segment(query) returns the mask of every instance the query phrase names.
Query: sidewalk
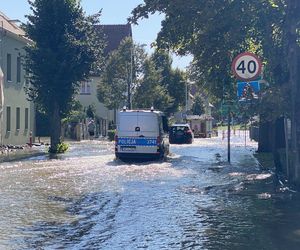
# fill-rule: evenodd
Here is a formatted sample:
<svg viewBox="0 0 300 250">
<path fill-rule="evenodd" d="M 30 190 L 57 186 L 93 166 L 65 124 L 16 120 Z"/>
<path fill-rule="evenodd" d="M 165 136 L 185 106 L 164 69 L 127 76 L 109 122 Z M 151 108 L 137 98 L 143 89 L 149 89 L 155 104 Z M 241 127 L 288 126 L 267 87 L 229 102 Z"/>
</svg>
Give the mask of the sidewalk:
<svg viewBox="0 0 300 250">
<path fill-rule="evenodd" d="M 45 147 L 41 146 L 34 146 L 30 148 L 29 146 L 24 146 L 23 149 L 10 149 L 4 150 L 0 152 L 0 163 L 7 162 L 22 160 L 28 158 L 41 155 L 47 154 Z"/>
<path fill-rule="evenodd" d="M 17 161 L 36 156 L 44 155 L 47 154 L 48 149 L 47 145 L 48 146 L 50 142 L 50 138 L 48 137 L 41 137 L 39 138 L 37 137 L 31 148 L 29 145 L 28 145 L 13 147 L 13 146 L 9 148 L 2 147 L 0 151 L 0 163 L 6 162 Z"/>
<path fill-rule="evenodd" d="M 39 138 L 38 139 L 37 137 L 31 148 L 29 145 L 21 146 L 13 148 L 0 148 L 0 163 L 7 162 L 18 161 L 37 156 L 46 155 L 48 154 L 48 147 L 50 144 L 50 138 L 48 137 L 41 137 Z M 76 144 L 81 143 L 91 143 L 93 144 L 99 142 L 108 142 L 108 141 L 107 137 L 101 137 L 99 138 L 94 138 L 91 140 L 88 139 L 79 141 L 71 140 L 66 139 L 64 142 L 68 144 L 72 144 L 72 143 Z"/>
</svg>

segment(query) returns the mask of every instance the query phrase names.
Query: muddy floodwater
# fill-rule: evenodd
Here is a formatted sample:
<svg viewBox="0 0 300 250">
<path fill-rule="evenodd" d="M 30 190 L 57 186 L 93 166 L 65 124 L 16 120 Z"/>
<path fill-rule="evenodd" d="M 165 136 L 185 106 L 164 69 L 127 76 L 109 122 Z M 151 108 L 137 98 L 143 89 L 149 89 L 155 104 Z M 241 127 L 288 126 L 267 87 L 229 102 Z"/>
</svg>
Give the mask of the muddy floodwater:
<svg viewBox="0 0 300 250">
<path fill-rule="evenodd" d="M 231 164 L 227 164 L 226 141 L 221 138 L 203 139 L 196 139 L 192 145 L 171 145 L 171 154 L 166 161 L 129 163 L 124 163 L 114 159 L 113 143 L 101 141 L 87 141 L 79 143 L 72 143 L 68 153 L 56 159 L 49 159 L 46 155 L 15 162 L 4 163 L 0 164 L 0 249 L 159 249 L 208 249 L 227 250 L 242 249 L 287 250 L 300 249 L 300 197 L 298 193 L 276 183 L 274 174 L 270 171 L 262 169 L 252 155 L 256 145 L 248 143 L 245 148 L 243 138 L 237 136 L 233 138 Z"/>
</svg>

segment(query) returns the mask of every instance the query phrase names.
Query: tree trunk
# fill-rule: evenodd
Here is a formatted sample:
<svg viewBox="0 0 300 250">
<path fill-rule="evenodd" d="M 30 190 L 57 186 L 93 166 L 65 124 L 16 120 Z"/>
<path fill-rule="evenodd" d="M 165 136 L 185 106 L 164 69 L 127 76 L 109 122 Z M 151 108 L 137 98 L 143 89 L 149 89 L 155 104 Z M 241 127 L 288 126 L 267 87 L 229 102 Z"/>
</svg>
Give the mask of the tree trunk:
<svg viewBox="0 0 300 250">
<path fill-rule="evenodd" d="M 300 127 L 299 129 L 300 124 L 299 117 L 297 117 L 297 107 L 300 89 L 299 86 L 299 76 L 298 72 L 299 64 L 299 46 L 297 43 L 297 31 L 299 19 L 300 5 L 299 0 L 291 0 L 287 1 L 288 8 L 286 18 L 286 26 L 287 46 L 288 50 L 287 51 L 288 66 L 290 75 L 289 83 L 291 90 L 291 113 L 292 135 L 291 147 L 293 163 L 295 169 L 293 178 L 296 183 L 300 184 L 300 180 L 299 176 L 300 172 L 299 151 L 299 139 L 300 133 L 299 134 Z"/>
<path fill-rule="evenodd" d="M 275 122 L 275 135 L 274 133 L 275 147 L 276 149 L 285 148 L 285 134 L 284 121 L 284 117 L 279 117 Z"/>
<path fill-rule="evenodd" d="M 50 150 L 51 153 L 57 153 L 57 147 L 61 142 L 61 120 L 59 107 L 58 103 L 54 103 L 53 106 L 51 117 L 51 122 L 50 120 L 51 125 L 50 136 L 51 143 Z"/>
<path fill-rule="evenodd" d="M 272 151 L 272 145 L 271 138 L 270 134 L 272 125 L 271 126 L 271 122 L 266 122 L 268 121 L 262 122 L 260 118 L 259 131 L 259 135 L 258 148 L 258 152 L 263 153 L 271 153 Z"/>
<path fill-rule="evenodd" d="M 285 142 L 285 138 L 284 121 L 284 117 L 283 117 L 276 119 L 274 126 L 274 132 L 272 136 L 274 139 L 273 155 L 274 163 L 276 170 L 276 171 L 282 173 L 283 171 L 282 160 L 282 155 L 280 155 L 280 149 L 284 148 L 286 147 Z"/>
</svg>

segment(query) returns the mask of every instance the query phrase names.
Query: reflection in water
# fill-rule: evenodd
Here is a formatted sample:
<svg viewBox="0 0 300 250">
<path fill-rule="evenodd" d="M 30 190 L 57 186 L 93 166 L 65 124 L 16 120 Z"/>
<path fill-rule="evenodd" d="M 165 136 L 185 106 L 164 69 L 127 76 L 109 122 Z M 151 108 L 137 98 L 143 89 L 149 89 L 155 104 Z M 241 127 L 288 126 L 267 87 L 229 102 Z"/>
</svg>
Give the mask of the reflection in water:
<svg viewBox="0 0 300 250">
<path fill-rule="evenodd" d="M 137 249 L 141 248 L 162 249 L 298 249 L 300 238 L 300 201 L 298 193 L 292 193 L 285 189 L 279 189 L 273 183 L 271 173 L 261 171 L 253 158 L 237 139 L 233 146 L 232 165 L 226 164 L 226 145 L 218 138 L 197 140 L 191 145 L 171 145 L 172 154 L 165 162 L 129 163 L 114 160 L 112 143 L 94 141 L 71 144 L 71 151 L 57 159 L 52 159 L 42 156 L 19 162 L 1 164 L 0 185 L 1 194 L 0 205 L 0 247 L 4 249 Z"/>
</svg>

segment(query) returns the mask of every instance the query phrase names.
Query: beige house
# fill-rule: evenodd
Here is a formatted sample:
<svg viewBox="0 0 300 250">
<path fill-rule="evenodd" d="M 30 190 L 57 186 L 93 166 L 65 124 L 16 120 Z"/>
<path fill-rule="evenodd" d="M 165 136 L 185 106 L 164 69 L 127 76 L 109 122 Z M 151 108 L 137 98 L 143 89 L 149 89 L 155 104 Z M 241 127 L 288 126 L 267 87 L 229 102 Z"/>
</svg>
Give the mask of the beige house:
<svg viewBox="0 0 300 250">
<path fill-rule="evenodd" d="M 81 104 L 86 110 L 90 104 L 91 105 L 95 107 L 96 111 L 96 115 L 97 119 L 96 120 L 97 128 L 98 132 L 97 133 L 103 136 L 106 136 L 110 121 L 113 121 L 114 117 L 114 111 L 112 110 L 108 110 L 102 102 L 101 104 L 97 98 L 97 87 L 99 80 L 100 82 L 100 77 L 95 76 L 91 76 L 89 80 L 81 83 L 80 93 L 77 97 Z"/>
<path fill-rule="evenodd" d="M 90 105 L 94 106 L 96 110 L 97 122 L 96 120 L 97 126 L 97 132 L 101 135 L 106 136 L 109 128 L 109 124 L 115 123 L 114 118 L 114 110 L 108 110 L 104 105 L 104 104 L 99 102 L 97 98 L 97 86 L 100 81 L 100 76 L 91 76 L 89 80 L 81 83 L 80 93 L 77 98 L 85 109 Z M 107 39 L 107 46 L 104 52 L 107 57 L 111 51 L 117 49 L 123 39 L 127 37 L 132 37 L 132 30 L 130 24 L 124 24 L 119 25 L 100 25 L 96 28 L 102 29 Z"/>
<path fill-rule="evenodd" d="M 0 144 L 5 145 L 11 144 L 12 145 L 22 145 L 28 143 L 30 139 L 31 133 L 34 135 L 34 107 L 33 103 L 28 101 L 24 89 L 25 85 L 26 87 L 25 73 L 22 59 L 25 54 L 24 46 L 30 41 L 24 37 L 25 33 L 21 28 L 16 25 L 15 21 L 10 19 L 0 12 L 0 64 L 3 74 L 3 85 L 1 85 L 1 106 L 2 110 L 0 120 Z"/>
</svg>

